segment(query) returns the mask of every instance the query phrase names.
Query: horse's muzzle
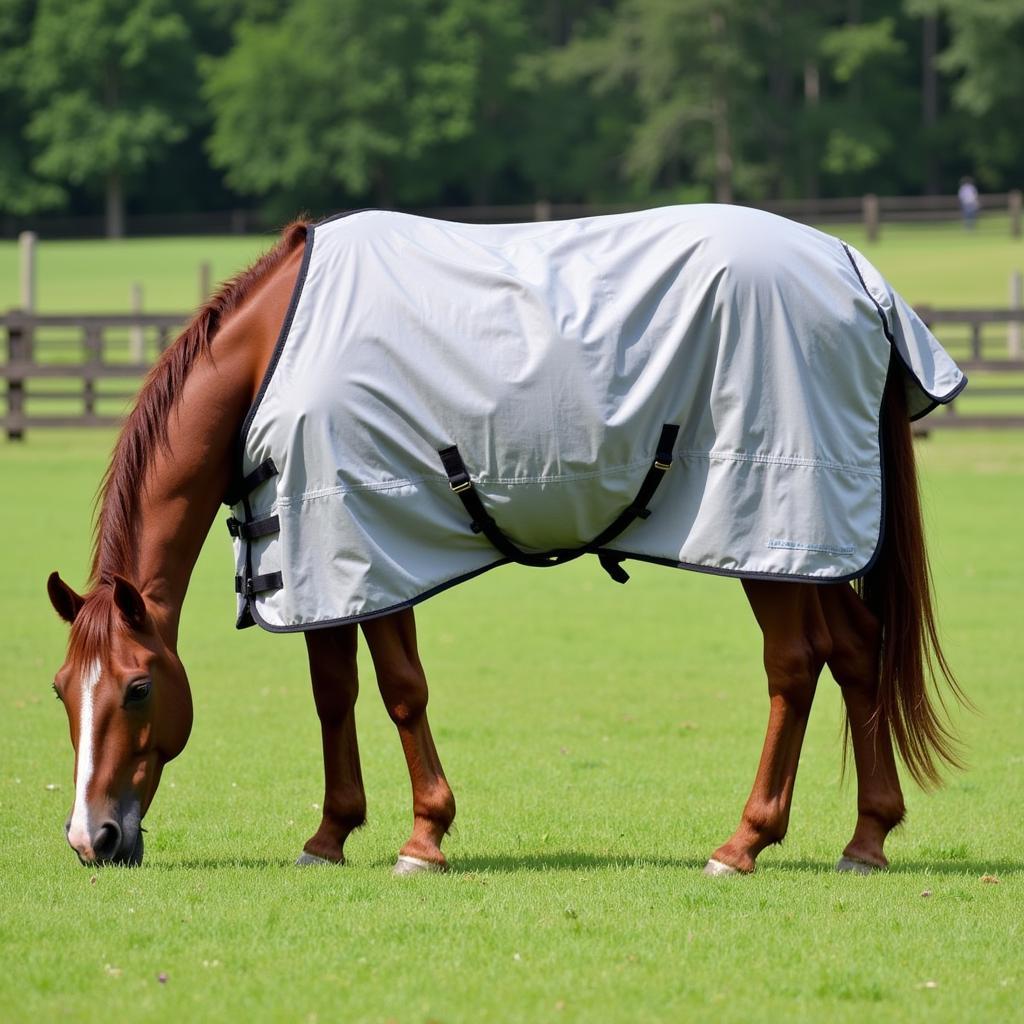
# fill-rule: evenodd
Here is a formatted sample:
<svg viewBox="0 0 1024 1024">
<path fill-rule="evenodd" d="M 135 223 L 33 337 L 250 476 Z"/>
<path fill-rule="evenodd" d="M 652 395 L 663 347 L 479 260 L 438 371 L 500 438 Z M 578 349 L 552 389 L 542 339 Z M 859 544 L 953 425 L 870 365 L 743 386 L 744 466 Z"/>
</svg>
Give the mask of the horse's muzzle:
<svg viewBox="0 0 1024 1024">
<path fill-rule="evenodd" d="M 138 806 L 134 805 L 122 815 L 121 821 L 110 818 L 103 821 L 95 828 L 85 849 L 72 845 L 82 866 L 111 865 L 132 867 L 141 865 L 144 851 L 144 843 Z M 69 823 L 65 825 L 66 834 L 70 827 Z"/>
</svg>

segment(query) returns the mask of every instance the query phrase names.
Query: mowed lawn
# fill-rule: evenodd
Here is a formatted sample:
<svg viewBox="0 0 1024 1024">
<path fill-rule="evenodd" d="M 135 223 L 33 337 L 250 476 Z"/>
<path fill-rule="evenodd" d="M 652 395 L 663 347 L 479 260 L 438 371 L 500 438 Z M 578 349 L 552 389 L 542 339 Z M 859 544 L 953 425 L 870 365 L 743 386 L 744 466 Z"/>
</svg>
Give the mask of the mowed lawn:
<svg viewBox="0 0 1024 1024">
<path fill-rule="evenodd" d="M 934 435 L 919 445 L 946 650 L 980 713 L 959 717 L 972 768 L 933 796 L 908 789 L 909 821 L 889 843 L 892 871 L 864 879 L 830 871 L 853 826 L 855 793 L 839 780 L 839 701 L 832 681 L 823 678 L 806 744 L 788 842 L 764 854 L 754 877 L 712 881 L 699 874 L 706 857 L 733 829 L 753 776 L 768 708 L 757 633 L 737 582 L 637 565 L 627 587 L 611 584 L 592 559 L 549 573 L 506 567 L 427 602 L 418 613 L 436 739 L 460 808 L 447 848 L 454 870 L 449 876 L 396 880 L 388 872 L 412 818 L 400 747 L 366 666 L 358 719 L 371 822 L 350 840 L 346 868 L 295 869 L 290 863 L 318 822 L 321 793 L 319 738 L 299 638 L 233 631 L 230 546 L 219 524 L 197 569 L 183 623 L 181 652 L 193 682 L 197 721 L 188 749 L 168 770 L 149 817 L 146 864 L 138 870 L 80 868 L 61 829 L 73 796 L 71 751 L 63 711 L 48 688 L 62 655 L 66 631 L 44 600 L 44 577 L 54 567 L 81 586 L 87 563 L 89 507 L 111 435 L 34 432 L 23 445 L 0 445 L 3 485 L 0 698 L 0 1020 L 478 1021 L 985 1021 L 1018 1019 L 1024 994 L 1024 688 L 1022 682 L 1024 439 L 1021 434 Z"/>
</svg>

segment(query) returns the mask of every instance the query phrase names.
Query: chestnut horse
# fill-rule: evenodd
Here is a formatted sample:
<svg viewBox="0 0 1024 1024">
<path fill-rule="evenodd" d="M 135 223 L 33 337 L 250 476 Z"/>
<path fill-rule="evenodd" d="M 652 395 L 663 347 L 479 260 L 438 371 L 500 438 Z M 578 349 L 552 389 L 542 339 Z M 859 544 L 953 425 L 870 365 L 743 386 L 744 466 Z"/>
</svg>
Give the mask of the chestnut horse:
<svg viewBox="0 0 1024 1024">
<path fill-rule="evenodd" d="M 67 657 L 54 682 L 66 709 L 75 753 L 75 801 L 65 830 L 82 863 L 140 863 L 143 853 L 141 823 L 156 791 L 164 764 L 183 750 L 192 724 L 192 704 L 187 676 L 177 654 L 179 619 L 189 580 L 205 538 L 233 478 L 240 427 L 267 370 L 300 268 L 306 223 L 288 226 L 277 246 L 213 296 L 154 367 L 120 435 L 101 491 L 89 588 L 81 597 L 54 572 L 47 583 L 51 603 L 71 627 Z M 766 739 L 752 790 L 735 833 L 711 855 L 708 874 L 751 873 L 759 852 L 786 834 L 800 750 L 819 674 L 826 664 L 842 691 L 858 783 L 856 826 L 837 867 L 862 872 L 887 866 L 883 842 L 905 813 L 894 750 L 922 786 L 937 783 L 941 763 L 958 764 L 955 744 L 930 691 L 933 667 L 960 694 L 940 649 L 933 613 L 904 388 L 894 372 L 883 402 L 884 541 L 872 569 L 855 585 L 748 579 L 742 584 L 762 634 L 770 707 Z M 417 653 L 414 615 L 409 609 L 361 623 L 382 697 L 399 734 L 412 784 L 414 824 L 400 852 L 396 874 L 445 869 L 441 843 L 454 818 L 455 804 L 427 724 L 427 681 Z M 357 625 L 349 624 L 305 632 L 314 698 L 322 729 L 325 784 L 322 822 L 304 847 L 298 863 L 343 863 L 345 838 L 366 819 L 355 726 Z"/>
</svg>

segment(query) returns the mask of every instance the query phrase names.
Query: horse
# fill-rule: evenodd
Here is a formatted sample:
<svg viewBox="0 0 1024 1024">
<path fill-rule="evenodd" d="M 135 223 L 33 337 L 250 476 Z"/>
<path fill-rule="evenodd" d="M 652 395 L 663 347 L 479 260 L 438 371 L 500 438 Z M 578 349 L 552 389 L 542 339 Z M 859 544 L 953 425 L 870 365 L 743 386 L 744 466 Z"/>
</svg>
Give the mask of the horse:
<svg viewBox="0 0 1024 1024">
<path fill-rule="evenodd" d="M 223 500 L 239 502 L 239 437 L 272 374 L 292 316 L 317 226 L 301 219 L 286 227 L 274 247 L 214 293 L 152 368 L 122 428 L 100 490 L 88 587 L 80 595 L 55 572 L 46 581 L 50 603 L 70 628 L 67 653 L 53 686 L 67 713 L 75 755 L 73 807 L 65 824 L 66 839 L 83 864 L 139 865 L 143 860 L 143 819 L 153 801 L 164 765 L 183 751 L 194 714 L 188 678 L 177 652 L 180 615 L 194 565 Z M 853 578 L 789 578 L 736 571 L 762 637 L 769 698 L 768 724 L 756 777 L 734 834 L 711 853 L 704 872 L 711 876 L 750 874 L 760 853 L 786 835 L 801 746 L 819 676 L 826 665 L 840 689 L 845 707 L 844 762 L 851 747 L 857 781 L 856 826 L 836 865 L 839 870 L 865 874 L 888 866 L 883 843 L 905 815 L 896 755 L 922 788 L 939 785 L 943 768 L 962 766 L 957 741 L 943 710 L 938 684 L 965 700 L 940 645 L 923 533 L 905 382 L 906 371 L 892 346 L 878 415 L 882 484 L 880 539 L 871 561 Z M 401 606 L 303 629 L 315 706 L 321 724 L 325 785 L 321 822 L 298 856 L 298 865 L 344 864 L 346 838 L 365 821 L 366 807 L 354 720 L 357 636 L 360 629 L 369 649 L 381 698 L 399 736 L 412 784 L 413 826 L 393 869 L 400 876 L 448 869 L 441 845 L 457 810 L 428 724 L 428 682 L 419 657 L 413 607 L 418 597 Z M 530 557 L 498 530 L 468 476 L 451 490 L 476 501 L 474 530 L 539 564 L 561 562 L 566 552 Z M 629 506 L 626 527 L 649 511 L 650 491 Z M 672 452 L 660 452 L 648 475 L 667 470 Z M 243 615 L 251 610 L 252 593 L 241 593 Z M 257 526 L 235 521 L 235 536 Z"/>
</svg>

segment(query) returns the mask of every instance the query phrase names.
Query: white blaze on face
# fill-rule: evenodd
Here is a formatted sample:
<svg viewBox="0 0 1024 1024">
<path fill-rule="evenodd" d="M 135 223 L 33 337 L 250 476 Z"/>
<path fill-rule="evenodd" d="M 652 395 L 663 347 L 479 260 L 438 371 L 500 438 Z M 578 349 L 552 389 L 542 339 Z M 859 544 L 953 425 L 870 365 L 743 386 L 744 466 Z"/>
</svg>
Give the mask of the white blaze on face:
<svg viewBox="0 0 1024 1024">
<path fill-rule="evenodd" d="M 79 720 L 79 737 L 77 755 L 75 800 L 68 837 L 70 844 L 80 852 L 91 847 L 92 830 L 87 799 L 87 791 L 94 769 L 94 723 L 93 718 L 94 694 L 101 672 L 99 661 L 94 661 L 89 667 L 82 681 Z"/>
</svg>

